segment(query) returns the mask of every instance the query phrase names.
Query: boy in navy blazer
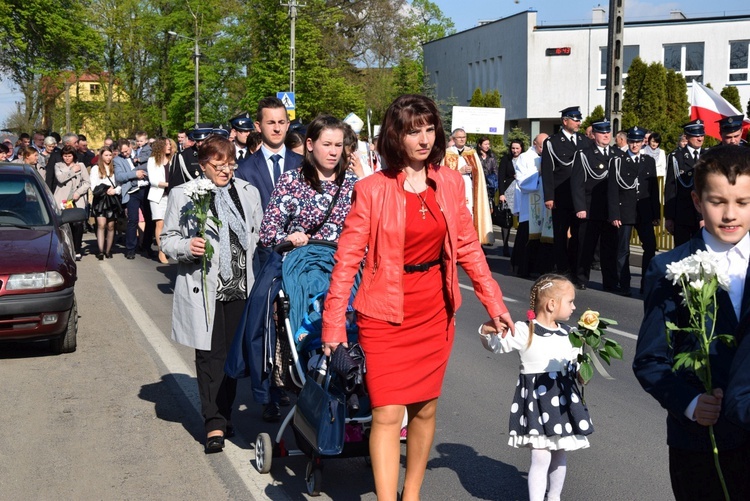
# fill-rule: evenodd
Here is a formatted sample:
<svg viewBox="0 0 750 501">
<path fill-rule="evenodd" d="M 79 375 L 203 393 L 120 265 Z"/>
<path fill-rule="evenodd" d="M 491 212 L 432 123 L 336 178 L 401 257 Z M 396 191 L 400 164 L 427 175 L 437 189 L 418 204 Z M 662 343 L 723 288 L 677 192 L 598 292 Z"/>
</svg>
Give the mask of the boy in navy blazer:
<svg viewBox="0 0 750 501">
<path fill-rule="evenodd" d="M 636 376 L 641 384 L 667 411 L 667 443 L 669 447 L 669 466 L 673 492 L 677 500 L 725 499 L 714 464 L 708 426 L 713 425 L 723 473 L 731 499 L 750 499 L 750 476 L 747 472 L 750 456 L 750 435 L 728 419 L 723 391 L 729 382 L 730 370 L 737 349 L 716 341 L 712 344 L 710 352 L 713 392 L 707 395 L 695 374 L 686 370 L 673 371 L 674 354 L 698 349 L 696 338 L 691 334 L 680 332 L 672 334 L 672 346 L 668 344 L 665 323 L 671 321 L 682 327 L 687 326 L 689 314 L 679 294 L 681 287 L 673 284 L 665 277 L 667 264 L 678 261 L 700 250 L 706 250 L 715 256 L 730 278 L 729 292 L 720 289 L 717 294 L 716 334 L 734 334 L 738 343 L 742 341 L 750 313 L 749 288 L 746 283 L 750 248 L 750 150 L 736 146 L 722 146 L 704 154 L 695 168 L 695 183 L 692 195 L 695 207 L 702 215 L 705 227 L 686 243 L 652 260 L 645 278 L 644 319 L 639 333 L 633 367 Z"/>
</svg>

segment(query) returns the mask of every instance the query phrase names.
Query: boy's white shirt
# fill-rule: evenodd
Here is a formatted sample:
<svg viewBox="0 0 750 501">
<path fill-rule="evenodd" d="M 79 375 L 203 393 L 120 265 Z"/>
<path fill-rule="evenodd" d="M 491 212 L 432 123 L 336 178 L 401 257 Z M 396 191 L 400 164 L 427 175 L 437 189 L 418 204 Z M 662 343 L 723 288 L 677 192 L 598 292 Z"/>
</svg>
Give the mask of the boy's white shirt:
<svg viewBox="0 0 750 501">
<path fill-rule="evenodd" d="M 746 233 L 740 241 L 733 245 L 720 241 L 703 227 L 702 232 L 702 236 L 708 252 L 717 257 L 719 263 L 719 271 L 725 273 L 729 278 L 729 295 L 733 305 L 736 315 L 739 321 L 740 313 L 748 264 L 750 257 L 750 234 Z"/>
</svg>

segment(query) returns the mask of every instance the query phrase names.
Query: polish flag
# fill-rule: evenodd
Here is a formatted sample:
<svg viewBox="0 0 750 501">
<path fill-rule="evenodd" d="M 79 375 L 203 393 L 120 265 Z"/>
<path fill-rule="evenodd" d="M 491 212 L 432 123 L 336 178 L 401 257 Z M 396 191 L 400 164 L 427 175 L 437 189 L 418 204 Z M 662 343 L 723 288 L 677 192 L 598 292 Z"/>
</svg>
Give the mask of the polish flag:
<svg viewBox="0 0 750 501">
<path fill-rule="evenodd" d="M 717 121 L 729 116 L 741 115 L 743 113 L 738 110 L 717 92 L 693 80 L 690 97 L 691 109 L 691 120 L 700 119 L 704 121 L 705 134 L 721 140 L 720 129 Z M 742 136 L 746 137 L 747 132 L 750 127 L 750 121 L 746 117 L 743 122 L 743 131 Z"/>
</svg>

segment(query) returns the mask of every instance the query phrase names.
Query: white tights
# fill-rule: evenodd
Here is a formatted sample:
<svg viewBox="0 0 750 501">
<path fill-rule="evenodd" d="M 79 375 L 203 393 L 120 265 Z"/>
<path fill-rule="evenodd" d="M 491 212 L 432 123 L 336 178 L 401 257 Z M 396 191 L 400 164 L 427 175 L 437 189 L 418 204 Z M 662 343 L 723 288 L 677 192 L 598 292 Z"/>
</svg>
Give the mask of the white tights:
<svg viewBox="0 0 750 501">
<path fill-rule="evenodd" d="M 564 450 L 558 450 L 552 451 L 545 449 L 532 449 L 531 456 L 531 464 L 528 475 L 528 479 L 529 501 L 543 501 L 547 487 L 547 477 L 549 477 L 549 489 L 547 501 L 559 501 L 566 473 L 566 454 Z"/>
</svg>

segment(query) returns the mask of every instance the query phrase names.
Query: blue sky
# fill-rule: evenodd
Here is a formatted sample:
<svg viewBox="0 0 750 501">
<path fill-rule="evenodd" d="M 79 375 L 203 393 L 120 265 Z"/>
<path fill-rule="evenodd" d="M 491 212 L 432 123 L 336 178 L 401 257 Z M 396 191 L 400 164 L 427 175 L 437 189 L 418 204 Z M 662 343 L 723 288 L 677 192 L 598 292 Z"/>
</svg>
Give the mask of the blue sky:
<svg viewBox="0 0 750 501">
<path fill-rule="evenodd" d="M 590 22 L 592 8 L 598 5 L 608 6 L 610 1 L 550 0 L 431 0 L 442 10 L 445 15 L 453 20 L 458 31 L 462 31 L 475 26 L 479 20 L 492 20 L 513 15 L 519 12 L 530 9 L 536 10 L 538 22 L 542 24 L 564 24 L 580 22 Z M 672 10 L 680 10 L 688 17 L 703 17 L 745 14 L 750 13 L 750 3 L 732 0 L 709 4 L 704 0 L 685 0 L 668 2 L 657 0 L 625 0 L 625 14 L 626 20 L 666 18 Z M 7 117 L 15 108 L 15 101 L 20 100 L 21 96 L 13 91 L 6 80 L 1 80 L 0 85 L 0 127 L 4 124 Z"/>
<path fill-rule="evenodd" d="M 553 0 L 432 0 L 445 15 L 453 20 L 458 32 L 476 26 L 478 20 L 492 20 L 508 16 L 530 9 L 538 11 L 537 19 L 540 24 L 565 24 L 577 22 L 590 22 L 592 8 L 598 5 L 608 8 L 609 1 Z M 661 1 L 657 0 L 625 0 L 625 20 L 640 20 L 667 17 L 672 10 L 680 10 L 688 17 L 705 17 L 744 14 L 750 13 L 750 4 L 736 0 L 722 1 L 712 5 L 704 0 Z"/>
</svg>

